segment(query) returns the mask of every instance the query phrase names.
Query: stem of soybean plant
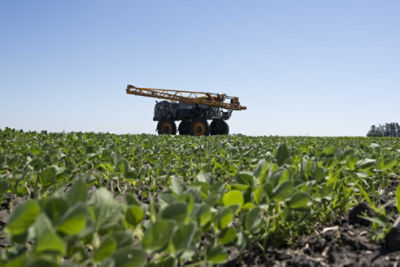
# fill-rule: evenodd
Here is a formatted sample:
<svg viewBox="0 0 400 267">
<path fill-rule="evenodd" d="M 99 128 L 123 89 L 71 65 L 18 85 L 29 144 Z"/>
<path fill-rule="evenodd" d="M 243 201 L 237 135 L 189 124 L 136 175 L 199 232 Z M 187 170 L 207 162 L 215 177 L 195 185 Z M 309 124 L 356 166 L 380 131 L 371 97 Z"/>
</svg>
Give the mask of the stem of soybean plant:
<svg viewBox="0 0 400 267">
<path fill-rule="evenodd" d="M 24 182 L 24 186 L 26 189 L 28 193 L 29 199 L 31 195 L 31 189 L 30 191 L 29 187 L 26 182 Z"/>
<path fill-rule="evenodd" d="M 37 188 L 36 186 L 37 192 L 35 192 L 36 194 L 36 198 L 40 199 L 41 197 L 41 191 L 42 187 L 41 186 L 37 186 Z"/>
<path fill-rule="evenodd" d="M 117 188 L 119 192 L 122 192 L 120 185 L 120 179 L 118 179 L 117 182 Z"/>
<path fill-rule="evenodd" d="M 110 190 L 114 195 L 114 185 L 112 180 L 113 179 L 109 180 L 110 186 Z"/>
</svg>

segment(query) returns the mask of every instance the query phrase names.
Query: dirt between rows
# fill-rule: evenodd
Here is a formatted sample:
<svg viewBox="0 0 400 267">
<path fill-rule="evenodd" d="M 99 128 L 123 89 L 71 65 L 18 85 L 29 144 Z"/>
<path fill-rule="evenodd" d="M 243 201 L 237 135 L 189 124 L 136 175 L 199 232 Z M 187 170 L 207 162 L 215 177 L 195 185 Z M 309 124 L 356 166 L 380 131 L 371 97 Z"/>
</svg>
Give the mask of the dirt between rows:
<svg viewBox="0 0 400 267">
<path fill-rule="evenodd" d="M 350 224 L 346 218 L 341 218 L 330 227 L 326 227 L 308 236 L 303 236 L 292 246 L 279 249 L 275 249 L 271 248 L 267 249 L 265 255 L 258 246 L 226 264 L 226 266 L 330 266 L 399 266 L 400 260 L 400 251 L 390 251 L 385 247 L 384 243 L 377 243 L 373 242 L 369 239 L 368 226 L 356 225 Z"/>
</svg>

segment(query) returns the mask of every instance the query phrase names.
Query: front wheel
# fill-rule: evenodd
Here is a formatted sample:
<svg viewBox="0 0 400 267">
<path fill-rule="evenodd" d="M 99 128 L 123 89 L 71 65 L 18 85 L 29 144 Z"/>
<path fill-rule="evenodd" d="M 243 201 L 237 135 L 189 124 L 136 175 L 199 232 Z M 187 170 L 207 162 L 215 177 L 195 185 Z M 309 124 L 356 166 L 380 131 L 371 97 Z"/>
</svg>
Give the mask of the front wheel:
<svg viewBox="0 0 400 267">
<path fill-rule="evenodd" d="M 228 124 L 224 121 L 220 119 L 215 119 L 211 122 L 210 127 L 210 134 L 213 135 L 228 135 L 229 133 L 229 128 Z"/>
<path fill-rule="evenodd" d="M 176 126 L 173 120 L 169 119 L 163 119 L 161 120 L 160 120 L 157 126 L 158 135 L 159 134 L 170 134 L 175 135 L 176 133 Z"/>
<path fill-rule="evenodd" d="M 190 134 L 194 136 L 205 136 L 209 135 L 209 126 L 207 120 L 201 118 L 197 118 L 193 120 L 190 125 Z"/>
</svg>

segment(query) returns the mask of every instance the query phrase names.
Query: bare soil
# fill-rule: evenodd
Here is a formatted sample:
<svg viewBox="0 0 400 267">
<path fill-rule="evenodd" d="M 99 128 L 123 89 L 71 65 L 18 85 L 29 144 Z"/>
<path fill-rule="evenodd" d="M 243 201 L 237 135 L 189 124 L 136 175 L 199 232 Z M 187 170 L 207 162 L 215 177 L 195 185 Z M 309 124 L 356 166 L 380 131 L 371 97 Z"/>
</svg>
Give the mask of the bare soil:
<svg viewBox="0 0 400 267">
<path fill-rule="evenodd" d="M 342 217 L 336 221 L 333 225 L 320 229 L 312 234 L 299 238 L 295 244 L 291 246 L 277 249 L 271 248 L 267 248 L 264 254 L 260 248 L 255 246 L 252 250 L 246 251 L 225 265 L 227 266 L 400 266 L 400 251 L 389 251 L 383 242 L 378 243 L 374 242 L 369 239 L 369 233 L 370 227 L 359 224 L 354 224 L 349 223 L 348 218 Z"/>
</svg>

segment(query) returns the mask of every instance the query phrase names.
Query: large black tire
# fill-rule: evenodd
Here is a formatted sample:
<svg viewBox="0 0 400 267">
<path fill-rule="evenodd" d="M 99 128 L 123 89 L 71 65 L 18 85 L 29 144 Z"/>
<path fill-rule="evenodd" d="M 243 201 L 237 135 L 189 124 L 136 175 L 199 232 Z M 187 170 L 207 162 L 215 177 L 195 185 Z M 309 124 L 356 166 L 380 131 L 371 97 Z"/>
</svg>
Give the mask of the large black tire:
<svg viewBox="0 0 400 267">
<path fill-rule="evenodd" d="M 194 119 L 193 119 L 190 125 L 190 134 L 194 136 L 200 136 L 204 135 L 205 136 L 209 135 L 209 126 L 207 120 L 206 120 L 202 118 L 196 118 Z"/>
<path fill-rule="evenodd" d="M 186 135 L 190 134 L 190 121 L 186 120 L 182 120 L 179 125 L 178 128 L 179 134 L 182 135 Z"/>
<path fill-rule="evenodd" d="M 224 121 L 220 119 L 216 119 L 212 121 L 210 125 L 210 134 L 213 135 L 228 135 L 229 133 L 229 128 L 228 124 Z"/>
<path fill-rule="evenodd" d="M 176 133 L 176 126 L 174 121 L 170 119 L 163 119 L 161 120 L 160 120 L 157 126 L 158 135 L 159 134 L 168 134 L 175 135 Z"/>
</svg>

